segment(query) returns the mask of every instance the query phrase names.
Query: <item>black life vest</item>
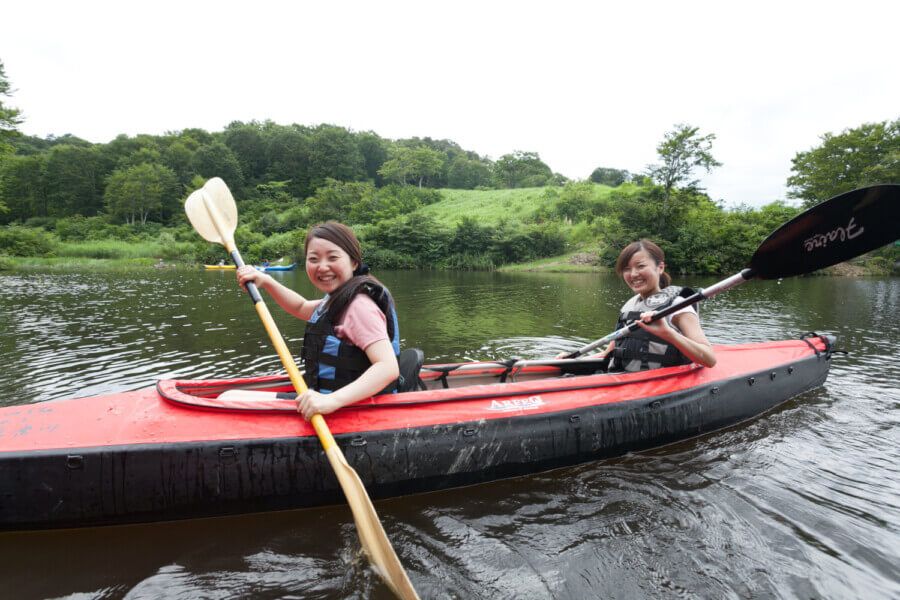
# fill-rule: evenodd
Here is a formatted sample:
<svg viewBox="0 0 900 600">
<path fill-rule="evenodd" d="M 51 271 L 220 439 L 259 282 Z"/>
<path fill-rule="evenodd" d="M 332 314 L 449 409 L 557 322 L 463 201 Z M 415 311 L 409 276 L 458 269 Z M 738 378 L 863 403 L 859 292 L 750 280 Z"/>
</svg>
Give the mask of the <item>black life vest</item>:
<svg viewBox="0 0 900 600">
<path fill-rule="evenodd" d="M 615 342 L 609 371 L 640 371 L 692 363 L 676 346 L 640 328 Z M 668 286 L 659 293 L 644 299 L 637 296 L 624 305 L 615 329 L 623 328 L 639 318 L 643 312 L 658 311 L 668 307 L 679 297 L 686 297 L 694 293 L 692 289 L 675 286 Z M 623 310 L 628 307 L 632 310 Z"/>
<path fill-rule="evenodd" d="M 305 364 L 304 380 L 310 388 L 323 393 L 330 393 L 343 387 L 355 380 L 370 367 L 371 363 L 363 350 L 340 338 L 335 334 L 334 325 L 326 307 L 328 296 L 326 296 L 311 316 L 306 327 L 301 355 Z M 371 281 L 362 287 L 361 293 L 366 293 L 371 297 L 386 316 L 388 333 L 395 355 L 399 357 L 399 328 L 393 300 L 387 289 Z M 379 393 L 390 393 L 396 391 L 397 382 L 395 381 Z"/>
</svg>

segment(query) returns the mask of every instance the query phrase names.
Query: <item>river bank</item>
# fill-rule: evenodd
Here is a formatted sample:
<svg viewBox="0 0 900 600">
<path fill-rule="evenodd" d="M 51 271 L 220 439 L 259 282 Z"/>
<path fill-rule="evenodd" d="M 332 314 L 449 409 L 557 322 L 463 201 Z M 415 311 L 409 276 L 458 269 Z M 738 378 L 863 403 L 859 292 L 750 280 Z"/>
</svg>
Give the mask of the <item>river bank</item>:
<svg viewBox="0 0 900 600">
<path fill-rule="evenodd" d="M 115 258 L 107 259 L 60 257 L 18 257 L 0 256 L 0 272 L 37 272 L 64 273 L 76 271 L 113 272 L 129 272 L 137 270 L 193 270 L 202 269 L 204 265 L 193 262 L 147 258 Z M 587 252 L 581 251 L 534 261 L 505 265 L 492 269 L 498 272 L 512 273 L 523 272 L 554 273 L 611 273 L 613 269 L 600 264 L 600 259 L 596 252 Z M 896 274 L 898 270 L 896 265 L 893 271 L 887 270 L 880 264 L 872 265 L 853 261 L 836 265 L 817 272 L 814 275 L 848 277 L 857 277 L 880 276 Z M 453 269 L 431 269 L 452 271 Z M 732 273 L 722 273 L 723 277 Z"/>
</svg>

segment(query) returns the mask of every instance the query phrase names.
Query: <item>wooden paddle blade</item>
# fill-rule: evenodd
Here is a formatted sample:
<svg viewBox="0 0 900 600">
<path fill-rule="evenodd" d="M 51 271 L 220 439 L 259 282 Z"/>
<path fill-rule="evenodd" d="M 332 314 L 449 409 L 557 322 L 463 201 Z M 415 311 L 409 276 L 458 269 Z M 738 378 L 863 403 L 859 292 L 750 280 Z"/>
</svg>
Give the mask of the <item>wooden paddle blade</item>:
<svg viewBox="0 0 900 600">
<path fill-rule="evenodd" d="M 237 225 L 237 210 L 232 198 L 230 203 L 214 197 L 203 188 L 193 192 L 185 201 L 185 212 L 194 229 L 206 240 L 215 243 L 226 245 L 226 241 L 233 239 L 233 234 Z M 218 228 L 215 220 L 210 211 L 215 211 L 219 224 Z"/>
<path fill-rule="evenodd" d="M 220 177 L 213 177 L 206 182 L 203 187 L 215 205 L 224 213 L 229 212 L 235 215 L 235 225 L 236 221 L 237 209 L 235 200 L 226 183 Z"/>
<path fill-rule="evenodd" d="M 805 211 L 772 233 L 756 251 L 749 263 L 754 275 L 763 279 L 774 279 L 809 273 L 856 257 L 900 238 L 900 184 L 884 184 L 862 188 L 836 196 Z"/>
<path fill-rule="evenodd" d="M 326 450 L 326 454 L 334 470 L 350 506 L 363 548 L 375 570 L 400 600 L 419 600 L 418 596 L 387 536 L 362 482 L 354 469 L 348 465 L 344 456 L 338 447 L 334 445 Z"/>
</svg>

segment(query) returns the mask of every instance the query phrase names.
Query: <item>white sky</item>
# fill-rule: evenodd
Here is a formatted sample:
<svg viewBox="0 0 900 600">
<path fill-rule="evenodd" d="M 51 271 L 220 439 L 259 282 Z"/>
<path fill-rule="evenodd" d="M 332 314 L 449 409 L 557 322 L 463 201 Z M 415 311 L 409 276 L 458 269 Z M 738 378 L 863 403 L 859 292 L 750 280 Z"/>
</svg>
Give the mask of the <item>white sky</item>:
<svg viewBox="0 0 900 600">
<path fill-rule="evenodd" d="M 572 178 L 586 178 L 597 165 L 639 171 L 656 160 L 655 146 L 676 123 L 687 122 L 717 136 L 712 152 L 725 165 L 702 179 L 713 199 L 758 205 L 783 197 L 793 155 L 817 145 L 821 134 L 900 117 L 900 52 L 897 41 L 899 3 L 886 1 L 822 2 L 589 2 L 549 1 L 346 2 L 190 1 L 122 2 L 17 0 L 0 10 L 0 56 L 15 92 L 5 103 L 24 110 L 23 133 L 40 136 L 69 134 L 104 143 L 119 134 L 162 133 L 196 126 L 217 132 L 234 120 L 270 119 L 280 124 L 332 123 L 394 139 L 414 136 L 452 139 L 466 149 L 495 158 L 514 150 L 535 151 L 555 171 Z"/>
</svg>

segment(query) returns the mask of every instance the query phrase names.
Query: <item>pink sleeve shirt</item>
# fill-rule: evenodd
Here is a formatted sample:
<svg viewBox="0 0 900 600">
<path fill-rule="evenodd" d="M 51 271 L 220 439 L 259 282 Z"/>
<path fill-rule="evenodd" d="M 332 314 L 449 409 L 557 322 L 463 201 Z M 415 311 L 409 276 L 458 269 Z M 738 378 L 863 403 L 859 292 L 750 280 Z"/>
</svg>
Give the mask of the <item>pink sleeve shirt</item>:
<svg viewBox="0 0 900 600">
<path fill-rule="evenodd" d="M 341 339 L 346 340 L 364 351 L 372 344 L 381 340 L 389 340 L 387 329 L 387 318 L 374 301 L 367 295 L 362 293 L 356 295 L 346 308 L 340 320 L 334 327 L 336 335 Z"/>
</svg>

